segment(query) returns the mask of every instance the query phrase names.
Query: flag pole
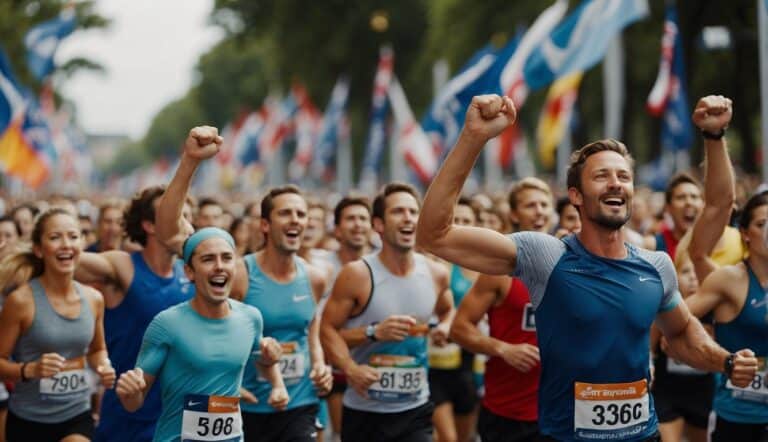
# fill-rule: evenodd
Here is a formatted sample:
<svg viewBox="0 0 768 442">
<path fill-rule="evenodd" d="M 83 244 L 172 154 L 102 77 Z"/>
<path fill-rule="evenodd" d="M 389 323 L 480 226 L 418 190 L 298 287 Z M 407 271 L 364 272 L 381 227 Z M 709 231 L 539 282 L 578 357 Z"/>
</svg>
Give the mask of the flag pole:
<svg viewBox="0 0 768 442">
<path fill-rule="evenodd" d="M 624 51 L 621 33 L 619 33 L 611 42 L 608 47 L 603 65 L 604 103 L 604 133 L 607 138 L 620 139 L 622 132 L 622 121 L 624 102 Z"/>
<path fill-rule="evenodd" d="M 760 76 L 761 102 L 762 161 L 762 182 L 768 182 L 768 4 L 768 0 L 757 0 L 759 32 Z"/>
</svg>

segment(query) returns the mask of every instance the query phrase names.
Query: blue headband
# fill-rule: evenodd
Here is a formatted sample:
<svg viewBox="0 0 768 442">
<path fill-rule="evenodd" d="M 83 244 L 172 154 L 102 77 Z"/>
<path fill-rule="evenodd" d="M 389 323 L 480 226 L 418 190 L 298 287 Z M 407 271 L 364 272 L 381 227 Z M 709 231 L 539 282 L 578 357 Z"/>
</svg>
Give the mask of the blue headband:
<svg viewBox="0 0 768 442">
<path fill-rule="evenodd" d="M 199 244 L 207 239 L 214 238 L 219 238 L 224 239 L 234 250 L 235 246 L 235 242 L 231 235 L 226 231 L 217 227 L 207 227 L 197 231 L 187 238 L 183 246 L 183 261 L 188 264 L 189 264 L 193 253 Z"/>
</svg>

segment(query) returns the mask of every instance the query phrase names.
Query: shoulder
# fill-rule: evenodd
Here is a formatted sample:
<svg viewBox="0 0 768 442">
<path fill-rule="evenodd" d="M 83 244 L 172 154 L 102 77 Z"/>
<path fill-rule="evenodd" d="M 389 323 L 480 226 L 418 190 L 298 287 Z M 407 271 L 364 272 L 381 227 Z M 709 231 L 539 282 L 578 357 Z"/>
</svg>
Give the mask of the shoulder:
<svg viewBox="0 0 768 442">
<path fill-rule="evenodd" d="M 447 284 L 450 279 L 450 268 L 444 263 L 440 262 L 430 259 L 426 256 L 423 256 L 425 262 L 434 280 L 438 282 Z"/>
<path fill-rule="evenodd" d="M 255 320 L 261 323 L 263 319 L 262 313 L 257 307 L 241 302 L 237 300 L 231 299 L 230 304 L 232 310 L 246 317 L 250 320 Z"/>
<path fill-rule="evenodd" d="M 82 294 L 90 303 L 93 307 L 99 310 L 104 309 L 104 298 L 101 292 L 90 286 L 82 284 L 79 284 L 80 290 Z"/>
<path fill-rule="evenodd" d="M 717 287 L 721 287 L 730 293 L 730 288 L 735 288 L 734 285 L 736 283 L 749 281 L 749 273 L 746 265 L 742 262 L 735 264 L 721 267 L 712 272 L 705 280 L 708 286 L 713 288 Z"/>
<path fill-rule="evenodd" d="M 6 310 L 17 314 L 22 317 L 24 313 L 31 312 L 34 308 L 34 300 L 31 286 L 27 283 L 22 285 L 10 293 L 5 299 L 2 307 L 4 311 Z"/>
<path fill-rule="evenodd" d="M 313 285 L 323 283 L 327 280 L 328 273 L 328 269 L 324 266 L 322 262 L 315 263 L 311 263 L 304 261 L 304 265 L 307 273 L 307 276 Z"/>
</svg>

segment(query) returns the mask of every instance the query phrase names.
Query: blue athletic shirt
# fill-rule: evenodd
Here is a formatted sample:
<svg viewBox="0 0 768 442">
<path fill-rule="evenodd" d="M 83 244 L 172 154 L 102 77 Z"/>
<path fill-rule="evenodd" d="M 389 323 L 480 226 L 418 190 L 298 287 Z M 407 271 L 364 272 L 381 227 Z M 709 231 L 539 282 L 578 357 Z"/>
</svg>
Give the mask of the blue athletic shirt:
<svg viewBox="0 0 768 442">
<path fill-rule="evenodd" d="M 252 353 L 258 351 L 263 329 L 263 319 L 258 309 L 230 299 L 230 313 L 226 318 L 214 319 L 203 317 L 194 310 L 189 301 L 160 312 L 146 330 L 136 366 L 155 377 L 155 385 L 160 388 L 162 397 L 162 413 L 157 423 L 154 441 L 181 441 L 183 413 L 193 416 L 191 428 L 201 436 L 220 435 L 227 425 L 232 428 L 233 422 L 217 421 L 216 414 L 201 414 L 221 407 L 216 403 L 221 402 L 232 404 L 238 416 L 237 399 L 244 369 Z M 202 437 L 194 440 L 213 440 Z M 234 430 L 238 430 L 236 420 Z"/>
<path fill-rule="evenodd" d="M 744 389 L 733 386 L 723 374 L 716 374 L 716 384 L 713 408 L 717 415 L 731 422 L 751 424 L 768 424 L 768 390 L 765 361 L 768 354 L 768 296 L 746 261 L 744 261 L 749 277 L 749 282 L 746 300 L 738 316 L 728 323 L 715 323 L 715 334 L 717 341 L 722 347 L 731 352 L 746 348 L 752 349 L 759 359 L 758 371 L 752 383 Z"/>
<path fill-rule="evenodd" d="M 192 298 L 195 292 L 194 285 L 186 278 L 181 260 L 174 264 L 172 276 L 166 278 L 158 276 L 149 268 L 140 252 L 133 252 L 130 257 L 134 267 L 134 277 L 122 301 L 116 308 L 105 308 L 104 320 L 105 338 L 110 359 L 118 377 L 123 372 L 135 367 L 143 336 L 150 322 L 159 312 Z M 113 389 L 106 390 L 102 402 L 100 421 L 94 436 L 94 441 L 125 442 L 150 441 L 153 428 L 160 414 L 161 405 L 159 388 L 155 386 L 149 392 L 142 407 L 134 413 L 127 412 L 120 403 Z"/>
<path fill-rule="evenodd" d="M 626 245 L 628 257 L 619 260 L 600 257 L 587 252 L 574 234 L 559 240 L 549 235 L 533 232 L 521 232 L 510 235 L 517 245 L 516 269 L 513 275 L 520 278 L 529 289 L 535 316 L 542 368 L 539 392 L 539 425 L 542 434 L 561 440 L 642 440 L 655 434 L 658 423 L 648 385 L 650 381 L 649 364 L 649 329 L 657 314 L 673 309 L 681 300 L 672 262 L 664 252 L 653 252 Z"/>
<path fill-rule="evenodd" d="M 264 334 L 274 338 L 280 342 L 283 349 L 283 355 L 280 361 L 280 368 L 290 399 L 287 410 L 316 403 L 318 402 L 317 392 L 309 376 L 312 367 L 308 344 L 309 326 L 315 315 L 316 304 L 311 284 L 302 258 L 295 257 L 296 274 L 293 280 L 287 283 L 279 283 L 263 273 L 255 259 L 255 255 L 251 254 L 244 258 L 248 273 L 248 289 L 243 303 L 259 308 L 264 318 Z M 272 386 L 264 379 L 260 379 L 254 364 L 247 364 L 243 380 L 243 386 L 258 398 L 258 403 L 254 404 L 241 401 L 241 406 L 244 412 L 255 413 L 272 413 L 277 411 L 267 403 Z"/>
</svg>

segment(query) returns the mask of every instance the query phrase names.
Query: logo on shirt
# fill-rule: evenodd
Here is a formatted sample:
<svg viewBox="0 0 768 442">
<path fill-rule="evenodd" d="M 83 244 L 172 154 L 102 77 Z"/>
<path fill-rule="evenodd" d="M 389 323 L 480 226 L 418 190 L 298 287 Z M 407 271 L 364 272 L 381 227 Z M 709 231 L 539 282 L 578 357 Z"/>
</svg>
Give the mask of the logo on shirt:
<svg viewBox="0 0 768 442">
<path fill-rule="evenodd" d="M 300 295 L 294 294 L 292 300 L 293 298 L 293 302 L 300 302 L 308 298 L 310 296 L 308 295 Z"/>
<path fill-rule="evenodd" d="M 648 277 L 639 277 L 639 281 L 641 282 L 654 281 L 658 281 L 654 278 Z"/>
<path fill-rule="evenodd" d="M 189 401 L 188 406 L 191 407 L 195 406 L 200 404 L 202 402 L 196 401 Z"/>
</svg>

